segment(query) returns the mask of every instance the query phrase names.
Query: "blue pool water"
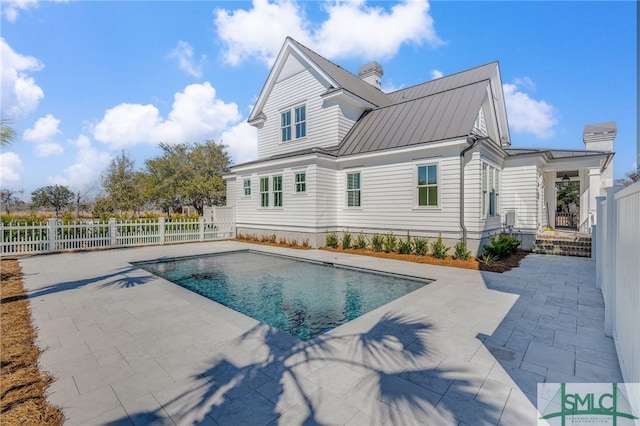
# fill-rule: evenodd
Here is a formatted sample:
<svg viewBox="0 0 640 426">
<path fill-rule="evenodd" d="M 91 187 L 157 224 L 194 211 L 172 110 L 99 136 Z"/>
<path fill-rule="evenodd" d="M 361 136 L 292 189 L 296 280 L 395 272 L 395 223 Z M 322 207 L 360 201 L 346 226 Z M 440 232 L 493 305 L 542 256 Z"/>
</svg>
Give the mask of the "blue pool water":
<svg viewBox="0 0 640 426">
<path fill-rule="evenodd" d="M 427 284 L 429 280 L 420 281 L 299 260 L 294 258 L 263 254 L 249 251 L 243 251 L 211 255 L 136 263 L 140 267 L 165 279 L 305 341 L 347 322 Z"/>
</svg>

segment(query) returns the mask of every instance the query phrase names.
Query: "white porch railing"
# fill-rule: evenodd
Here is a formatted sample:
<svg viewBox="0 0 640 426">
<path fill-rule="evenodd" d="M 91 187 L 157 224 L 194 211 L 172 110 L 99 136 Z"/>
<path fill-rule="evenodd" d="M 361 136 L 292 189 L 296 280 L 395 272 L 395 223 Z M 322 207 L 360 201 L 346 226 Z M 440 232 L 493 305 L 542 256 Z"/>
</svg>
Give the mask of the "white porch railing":
<svg viewBox="0 0 640 426">
<path fill-rule="evenodd" d="M 626 188 L 607 188 L 607 197 L 597 197 L 597 214 L 598 222 L 595 227 L 596 286 L 602 290 L 605 306 L 605 333 L 614 338 L 623 376 L 625 382 L 640 382 L 640 332 L 638 326 L 640 320 L 640 182 Z"/>
<path fill-rule="evenodd" d="M 18 255 L 133 246 L 152 245 L 205 241 L 235 237 L 235 216 L 233 207 L 221 207 L 213 209 L 213 213 L 209 218 L 201 217 L 197 220 L 173 220 L 162 218 L 155 220 L 117 221 L 113 219 L 107 221 L 80 221 L 72 223 L 63 223 L 56 219 L 50 219 L 45 222 L 33 224 L 15 222 L 5 225 L 0 223 L 0 255 Z"/>
</svg>

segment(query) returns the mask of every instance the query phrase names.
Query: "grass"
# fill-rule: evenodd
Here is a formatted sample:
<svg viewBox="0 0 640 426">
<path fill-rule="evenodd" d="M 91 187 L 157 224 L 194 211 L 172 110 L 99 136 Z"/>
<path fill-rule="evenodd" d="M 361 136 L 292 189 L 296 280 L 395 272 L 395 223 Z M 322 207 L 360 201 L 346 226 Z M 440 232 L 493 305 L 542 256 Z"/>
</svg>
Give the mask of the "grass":
<svg viewBox="0 0 640 426">
<path fill-rule="evenodd" d="M 47 389 L 54 379 L 51 375 L 40 371 L 38 361 L 40 351 L 35 344 L 36 332 L 32 324 L 29 303 L 23 285 L 21 269 L 17 260 L 2 259 L 0 264 L 1 286 L 0 315 L 1 328 L 0 345 L 1 362 L 0 377 L 0 415 L 3 425 L 22 425 L 27 424 L 50 425 L 61 425 L 65 418 L 59 408 L 49 405 L 46 399 Z"/>
</svg>

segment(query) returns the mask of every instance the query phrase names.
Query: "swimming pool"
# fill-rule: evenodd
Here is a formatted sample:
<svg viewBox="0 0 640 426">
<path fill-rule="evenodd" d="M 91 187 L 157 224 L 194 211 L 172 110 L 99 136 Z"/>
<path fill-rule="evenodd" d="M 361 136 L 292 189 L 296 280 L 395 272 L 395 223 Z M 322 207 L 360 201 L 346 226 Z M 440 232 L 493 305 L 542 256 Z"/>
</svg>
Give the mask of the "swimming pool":
<svg viewBox="0 0 640 426">
<path fill-rule="evenodd" d="M 165 279 L 305 341 L 332 329 L 428 284 L 431 280 L 420 280 L 362 270 L 351 269 L 330 264 L 318 263 L 295 258 L 248 251 L 242 251 L 135 263 L 135 265 Z"/>
</svg>

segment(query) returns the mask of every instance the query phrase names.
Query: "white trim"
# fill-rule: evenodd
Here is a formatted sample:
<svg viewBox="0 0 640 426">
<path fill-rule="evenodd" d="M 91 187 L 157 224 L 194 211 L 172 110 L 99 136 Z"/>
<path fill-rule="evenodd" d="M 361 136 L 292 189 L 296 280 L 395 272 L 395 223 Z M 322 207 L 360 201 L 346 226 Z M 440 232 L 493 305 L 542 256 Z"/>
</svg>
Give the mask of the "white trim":
<svg viewBox="0 0 640 426">
<path fill-rule="evenodd" d="M 343 191 L 344 203 L 343 205 L 345 209 L 354 210 L 361 210 L 363 205 L 362 192 L 362 169 L 351 169 L 343 171 Z M 355 191 L 355 189 L 349 190 L 348 187 L 348 174 L 359 174 L 359 184 L 358 188 L 359 196 L 359 205 L 355 206 L 348 206 L 348 195 L 349 191 Z"/>
<path fill-rule="evenodd" d="M 415 161 L 411 164 L 413 168 L 412 173 L 412 182 L 413 204 L 412 211 L 422 211 L 429 210 L 427 211 L 441 210 L 442 208 L 441 202 L 442 192 L 441 172 L 442 168 L 440 158 L 434 157 L 431 160 L 426 158 L 419 161 Z M 428 173 L 428 167 L 433 165 L 437 167 L 436 185 L 437 189 L 437 204 L 432 206 L 430 205 L 419 205 L 418 175 L 420 167 L 427 167 L 427 175 Z"/>
</svg>

